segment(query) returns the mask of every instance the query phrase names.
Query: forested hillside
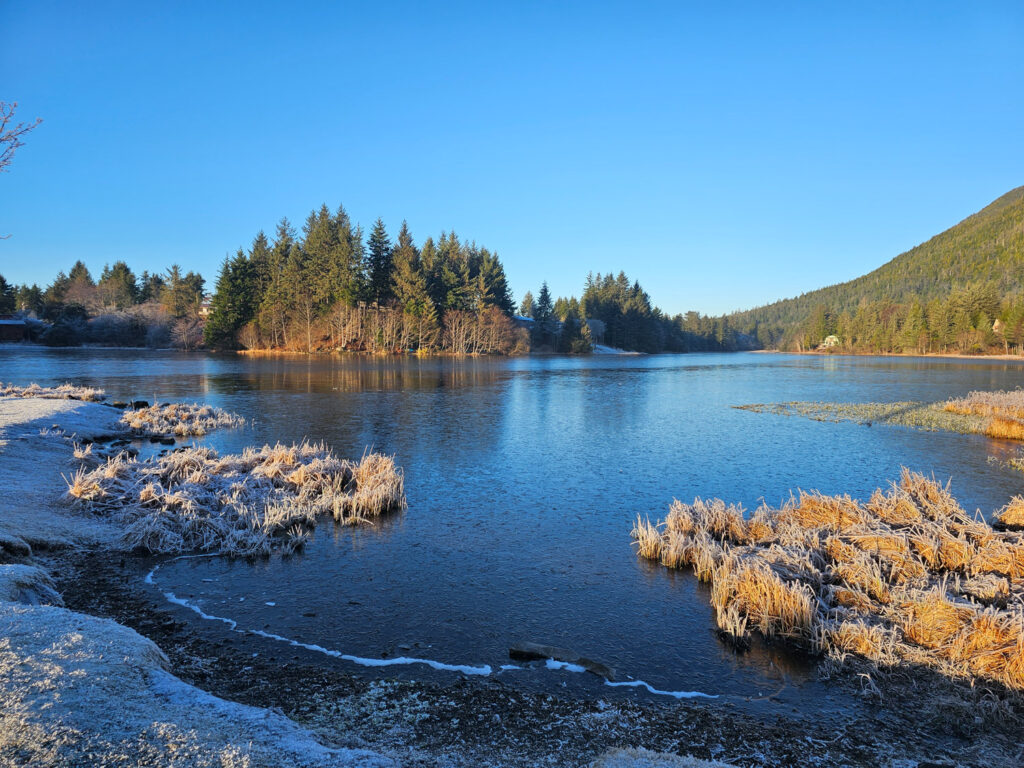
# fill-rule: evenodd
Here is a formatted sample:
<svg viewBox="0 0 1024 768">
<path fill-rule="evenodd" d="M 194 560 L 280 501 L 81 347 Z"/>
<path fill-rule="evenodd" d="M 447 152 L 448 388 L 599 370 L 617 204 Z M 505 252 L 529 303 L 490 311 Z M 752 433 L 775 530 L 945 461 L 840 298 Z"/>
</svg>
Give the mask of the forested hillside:
<svg viewBox="0 0 1024 768">
<path fill-rule="evenodd" d="M 986 351 L 990 348 L 1024 345 L 1024 187 L 1018 187 L 958 224 L 861 277 L 730 316 L 731 322 L 766 348 L 805 348 L 817 346 L 832 334 L 838 337 L 840 347 L 866 351 Z"/>
</svg>

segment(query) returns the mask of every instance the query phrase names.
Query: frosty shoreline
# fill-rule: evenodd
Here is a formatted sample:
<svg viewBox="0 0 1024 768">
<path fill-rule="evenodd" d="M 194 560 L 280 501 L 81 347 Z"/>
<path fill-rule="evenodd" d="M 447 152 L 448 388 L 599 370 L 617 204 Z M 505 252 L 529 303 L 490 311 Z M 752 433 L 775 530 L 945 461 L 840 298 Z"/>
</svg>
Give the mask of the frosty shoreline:
<svg viewBox="0 0 1024 768">
<path fill-rule="evenodd" d="M 114 552 L 122 548 L 120 527 L 100 517 L 75 510 L 62 501 L 67 487 L 62 477 L 73 469 L 71 442 L 59 437 L 60 432 L 85 442 L 97 436 L 128 435 L 119 411 L 91 401 L 0 396 L 0 516 L 0 764 L 43 766 L 144 764 L 163 766 L 357 766 L 373 768 L 406 764 L 392 752 L 335 746 L 278 712 L 220 699 L 174 676 L 169 659 L 155 643 L 120 623 L 65 609 L 47 568 L 59 568 L 69 555 L 91 551 Z M 613 749 L 593 763 L 606 768 L 690 766 L 701 768 L 725 764 L 634 749 Z"/>
</svg>

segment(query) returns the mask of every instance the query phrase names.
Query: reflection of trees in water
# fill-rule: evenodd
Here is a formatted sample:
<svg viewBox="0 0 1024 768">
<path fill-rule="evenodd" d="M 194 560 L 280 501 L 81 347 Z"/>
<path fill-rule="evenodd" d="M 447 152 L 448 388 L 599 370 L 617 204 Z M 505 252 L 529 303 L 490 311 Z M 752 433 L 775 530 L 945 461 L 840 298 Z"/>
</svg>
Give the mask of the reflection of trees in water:
<svg viewBox="0 0 1024 768">
<path fill-rule="evenodd" d="M 277 390 L 305 392 L 346 392 L 424 390 L 485 386 L 495 383 L 507 369 L 503 361 L 472 359 L 406 359 L 355 358 L 349 355 L 324 358 L 292 357 L 264 358 L 254 362 L 249 370 L 211 377 L 208 383 L 213 392 L 230 393 L 243 389 L 258 391 Z"/>
</svg>

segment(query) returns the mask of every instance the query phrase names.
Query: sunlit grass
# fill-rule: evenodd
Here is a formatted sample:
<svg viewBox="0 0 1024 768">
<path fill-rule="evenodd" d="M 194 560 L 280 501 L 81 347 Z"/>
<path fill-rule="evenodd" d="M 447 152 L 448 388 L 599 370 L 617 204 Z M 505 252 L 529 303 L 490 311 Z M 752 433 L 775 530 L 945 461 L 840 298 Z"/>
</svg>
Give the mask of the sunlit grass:
<svg viewBox="0 0 1024 768">
<path fill-rule="evenodd" d="M 749 516 L 719 500 L 674 501 L 664 521 L 654 524 L 638 518 L 632 532 L 638 555 L 673 568 L 692 568 L 699 578 L 709 582 L 719 630 L 742 646 L 753 630 L 841 662 L 853 654 L 885 667 L 902 664 L 925 665 L 951 677 L 992 680 L 1014 689 L 1024 689 L 1024 534 L 998 530 L 962 509 L 946 487 L 921 475 L 906 471 L 887 492 L 876 491 L 866 503 L 847 497 L 803 492 L 778 509 L 763 507 Z M 1019 496 L 999 514 L 1014 521 L 1024 508 L 1024 501 Z"/>
</svg>

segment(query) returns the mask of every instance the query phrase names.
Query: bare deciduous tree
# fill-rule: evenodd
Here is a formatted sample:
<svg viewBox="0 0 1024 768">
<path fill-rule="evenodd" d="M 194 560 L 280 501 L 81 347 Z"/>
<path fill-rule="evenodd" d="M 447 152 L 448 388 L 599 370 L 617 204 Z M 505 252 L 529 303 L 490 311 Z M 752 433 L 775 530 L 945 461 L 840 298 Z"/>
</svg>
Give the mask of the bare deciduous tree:
<svg viewBox="0 0 1024 768">
<path fill-rule="evenodd" d="M 38 117 L 33 123 L 13 123 L 14 114 L 17 107 L 17 102 L 6 103 L 0 100 L 0 172 L 4 172 L 12 161 L 15 151 L 23 145 L 22 137 L 43 121 Z"/>
</svg>

